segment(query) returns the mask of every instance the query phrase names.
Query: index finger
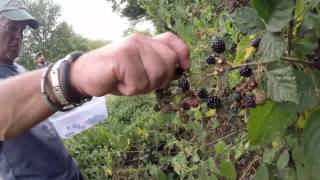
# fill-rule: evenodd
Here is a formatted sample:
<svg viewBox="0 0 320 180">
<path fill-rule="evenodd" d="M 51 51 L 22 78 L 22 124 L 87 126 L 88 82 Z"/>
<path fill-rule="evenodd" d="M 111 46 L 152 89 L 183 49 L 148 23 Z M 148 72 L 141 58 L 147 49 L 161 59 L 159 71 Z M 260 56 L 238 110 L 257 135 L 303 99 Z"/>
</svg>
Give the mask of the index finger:
<svg viewBox="0 0 320 180">
<path fill-rule="evenodd" d="M 186 70 L 190 68 L 189 49 L 183 40 L 182 40 L 172 33 L 171 32 L 167 32 L 153 37 L 153 39 L 158 40 L 163 43 L 170 47 L 172 50 L 176 52 L 179 58 L 179 65 L 182 69 Z"/>
</svg>

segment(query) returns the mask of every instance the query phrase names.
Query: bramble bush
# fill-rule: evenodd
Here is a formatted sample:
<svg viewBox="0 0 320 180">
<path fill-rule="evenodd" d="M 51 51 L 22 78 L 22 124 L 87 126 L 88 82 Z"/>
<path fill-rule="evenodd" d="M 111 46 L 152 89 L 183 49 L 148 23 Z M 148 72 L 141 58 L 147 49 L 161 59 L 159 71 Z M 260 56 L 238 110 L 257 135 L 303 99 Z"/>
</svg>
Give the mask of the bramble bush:
<svg viewBox="0 0 320 180">
<path fill-rule="evenodd" d="M 320 32 L 320 2 L 316 0 L 253 0 L 249 3 L 245 1 L 216 1 L 200 0 L 184 1 L 158 0 L 160 1 L 138 0 L 139 4 L 160 32 L 169 30 L 177 34 L 186 41 L 191 50 L 192 70 L 185 72 L 177 69 L 177 78 L 168 89 L 158 90 L 152 95 L 140 97 L 112 97 L 108 104 L 110 115 L 107 121 L 97 127 L 66 142 L 71 152 L 78 161 L 83 172 L 89 179 L 248 179 L 301 179 L 305 180 L 318 179 L 320 175 L 320 147 L 319 143 L 320 131 L 320 108 L 319 104 L 320 60 L 319 42 Z"/>
</svg>

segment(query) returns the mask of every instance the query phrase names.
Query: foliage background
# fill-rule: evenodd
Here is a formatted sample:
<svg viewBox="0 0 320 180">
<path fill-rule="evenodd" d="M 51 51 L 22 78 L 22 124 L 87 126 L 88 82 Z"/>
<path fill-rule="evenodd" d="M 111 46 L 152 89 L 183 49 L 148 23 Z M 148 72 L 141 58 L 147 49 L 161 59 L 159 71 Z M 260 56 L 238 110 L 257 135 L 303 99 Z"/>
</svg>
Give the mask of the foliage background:
<svg viewBox="0 0 320 180">
<path fill-rule="evenodd" d="M 96 127 L 65 142 L 70 152 L 79 162 L 81 170 L 87 179 L 229 179 L 301 179 L 306 180 L 319 179 L 320 156 L 319 151 L 320 124 L 319 115 L 319 63 L 320 11 L 319 0 L 189 0 L 108 0 L 117 12 L 135 22 L 147 20 L 152 20 L 158 32 L 172 31 L 185 40 L 191 50 L 192 68 L 189 73 L 191 87 L 196 90 L 202 87 L 208 88 L 212 94 L 215 89 L 219 89 L 217 83 L 220 77 L 212 76 L 212 68 L 204 63 L 206 56 L 211 53 L 211 39 L 218 36 L 224 39 L 227 51 L 223 56 L 231 63 L 234 70 L 247 65 L 255 69 L 255 77 L 259 79 L 259 90 L 265 93 L 267 101 L 253 109 L 245 109 L 232 114 L 228 111 L 228 116 L 222 117 L 218 111 L 208 109 L 204 102 L 197 108 L 193 108 L 183 115 L 174 112 L 168 113 L 154 113 L 155 98 L 153 94 L 141 97 L 108 97 L 109 119 Z M 60 7 L 48 0 L 40 0 L 36 2 L 26 1 L 35 14 L 42 12 L 47 16 L 37 17 L 44 22 L 44 26 L 37 31 L 27 33 L 26 46 L 20 61 L 26 65 L 32 67 L 33 54 L 38 51 L 44 51 L 50 61 L 63 56 L 68 52 L 75 50 L 87 51 L 106 42 L 93 42 L 75 34 L 70 26 L 64 22 L 58 22 Z M 243 81 L 236 71 L 223 73 L 224 83 L 224 90 L 231 89 Z M 250 45 L 250 41 L 258 37 L 262 37 L 259 49 L 253 49 Z M 172 105 L 178 105 L 183 96 L 177 95 L 173 100 Z M 127 30 L 126 35 L 136 31 L 133 28 Z"/>
</svg>

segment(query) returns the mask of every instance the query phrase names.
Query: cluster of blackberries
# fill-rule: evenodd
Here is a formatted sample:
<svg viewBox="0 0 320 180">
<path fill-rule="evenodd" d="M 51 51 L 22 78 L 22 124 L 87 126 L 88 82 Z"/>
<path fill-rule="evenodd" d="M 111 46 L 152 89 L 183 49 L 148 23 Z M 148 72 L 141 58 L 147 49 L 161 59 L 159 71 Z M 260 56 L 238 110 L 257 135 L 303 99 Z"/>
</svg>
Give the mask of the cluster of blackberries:
<svg viewBox="0 0 320 180">
<path fill-rule="evenodd" d="M 221 99 L 217 96 L 209 96 L 207 99 L 207 107 L 213 109 L 218 109 L 222 107 L 222 103 Z"/>
<path fill-rule="evenodd" d="M 235 103 L 236 101 L 236 106 L 242 108 L 255 108 L 256 106 L 256 99 L 254 95 L 253 94 L 241 95 L 241 93 L 236 92 L 235 96 L 234 97 Z"/>
<path fill-rule="evenodd" d="M 256 81 L 251 79 L 246 81 L 241 84 L 239 84 L 235 91 L 234 97 L 235 105 L 238 108 L 242 108 L 240 109 L 247 108 L 255 108 L 257 103 L 256 102 L 256 97 L 254 93 L 253 92 L 257 86 L 258 85 Z"/>
<path fill-rule="evenodd" d="M 212 47 L 211 47 L 213 51 L 214 52 L 220 54 L 224 52 L 226 48 L 225 46 L 225 42 L 221 39 L 219 38 L 215 38 L 212 42 Z"/>
<path fill-rule="evenodd" d="M 240 70 L 240 76 L 246 77 L 250 77 L 252 74 L 253 73 L 252 68 L 251 68 L 248 66 L 243 66 L 245 67 L 241 67 Z"/>
</svg>

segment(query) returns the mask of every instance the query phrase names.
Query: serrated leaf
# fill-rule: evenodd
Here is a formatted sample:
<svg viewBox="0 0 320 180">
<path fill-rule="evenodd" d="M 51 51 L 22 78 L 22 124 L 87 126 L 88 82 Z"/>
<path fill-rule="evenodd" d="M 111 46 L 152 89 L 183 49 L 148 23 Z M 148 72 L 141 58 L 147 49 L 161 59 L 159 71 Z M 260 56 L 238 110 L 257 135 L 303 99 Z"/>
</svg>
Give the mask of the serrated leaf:
<svg viewBox="0 0 320 180">
<path fill-rule="evenodd" d="M 317 96 L 315 84 L 312 80 L 310 76 L 305 73 L 301 71 L 293 70 L 294 76 L 296 80 L 297 88 L 297 97 L 298 103 L 292 102 L 293 101 L 290 102 L 280 103 L 281 106 L 289 111 L 304 112 L 311 109 L 319 104 L 319 96 Z M 316 82 L 318 83 L 318 79 Z"/>
<path fill-rule="evenodd" d="M 288 165 L 289 159 L 289 155 L 288 151 L 286 151 L 282 153 L 279 158 L 277 162 L 277 166 L 279 169 L 283 169 Z"/>
<path fill-rule="evenodd" d="M 295 5 L 293 1 L 294 0 L 251 0 L 252 4 L 255 8 L 260 17 L 262 17 L 267 25 L 267 29 L 272 32 L 281 32 L 281 31 L 290 21 L 292 17 L 292 13 Z"/>
<path fill-rule="evenodd" d="M 277 34 L 270 32 L 267 31 L 261 40 L 259 47 L 259 52 L 262 54 L 261 59 L 264 61 L 273 61 L 280 60 L 280 59 L 283 54 L 285 50 L 286 45 L 283 38 L 278 34 Z"/>
<path fill-rule="evenodd" d="M 269 180 L 269 173 L 268 168 L 265 164 L 261 164 L 257 170 L 256 172 L 255 179 L 260 180 Z"/>
<path fill-rule="evenodd" d="M 320 165 L 320 140 L 319 142 L 320 136 L 320 112 L 313 112 L 307 122 L 303 135 L 303 148 L 305 160 L 305 166 L 307 169 L 308 173 L 307 173 L 311 178 L 316 179 L 320 177 L 320 173 L 319 169 Z"/>
<path fill-rule="evenodd" d="M 248 48 L 250 48 L 250 42 L 251 44 L 250 37 L 248 36 L 244 36 L 246 37 L 243 37 L 240 41 L 237 46 L 236 57 L 234 62 L 237 64 L 243 64 L 245 62 L 246 50 Z"/>
<path fill-rule="evenodd" d="M 298 97 L 298 106 L 297 111 L 299 112 L 303 112 L 308 110 L 314 107 L 319 104 L 319 97 L 316 96 L 316 94 L 314 84 L 312 81 L 311 77 L 306 74 L 303 72 L 295 70 L 294 73 L 295 75 L 298 88 L 297 87 Z"/>
<path fill-rule="evenodd" d="M 240 32 L 247 34 L 252 34 L 265 30 L 265 26 L 262 20 L 258 15 L 256 10 L 251 8 L 246 7 L 236 8 L 234 16 L 236 20 L 233 24 Z"/>
<path fill-rule="evenodd" d="M 292 102 L 296 104 L 299 104 L 297 89 L 296 77 L 291 67 L 280 67 L 267 71 L 266 80 L 266 96 L 276 102 Z"/>
<path fill-rule="evenodd" d="M 233 164 L 231 164 L 233 163 L 227 160 L 223 160 L 221 161 L 220 170 L 221 176 L 223 176 L 227 178 L 229 180 L 235 180 L 237 175 L 236 172 L 236 171 Z"/>
<path fill-rule="evenodd" d="M 259 106 L 252 110 L 249 117 L 248 124 L 248 130 L 249 140 L 250 144 L 255 145 L 261 145 L 266 144 L 272 142 L 275 138 L 283 133 L 286 129 L 295 119 L 295 113 L 291 112 L 285 111 L 276 104 L 268 100 L 263 106 Z"/>
</svg>

